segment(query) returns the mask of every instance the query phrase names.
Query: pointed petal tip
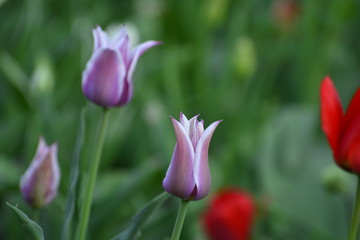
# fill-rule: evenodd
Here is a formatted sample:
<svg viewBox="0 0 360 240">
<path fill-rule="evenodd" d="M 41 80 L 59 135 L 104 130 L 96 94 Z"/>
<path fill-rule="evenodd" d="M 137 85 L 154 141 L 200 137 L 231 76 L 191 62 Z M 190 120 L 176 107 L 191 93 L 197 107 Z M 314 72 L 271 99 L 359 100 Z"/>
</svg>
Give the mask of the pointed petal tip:
<svg viewBox="0 0 360 240">
<path fill-rule="evenodd" d="M 200 115 L 201 114 L 198 114 L 196 115 L 190 119 L 188 120 L 191 121 L 196 121 L 197 119 Z"/>
<path fill-rule="evenodd" d="M 162 42 L 158 41 L 148 40 L 150 41 L 147 41 L 141 44 L 146 44 L 143 46 L 145 46 L 142 50 L 140 55 L 141 55 L 146 51 L 151 48 L 158 45 L 162 44 Z"/>
<path fill-rule="evenodd" d="M 182 113 L 184 112 L 180 112 L 180 118 L 179 116 L 180 121 L 184 121 L 184 120 L 188 121 L 188 120 L 185 114 Z"/>
<path fill-rule="evenodd" d="M 222 121 L 223 123 L 223 119 L 219 120 L 218 120 L 212 123 L 211 125 L 214 124 L 216 128 L 217 125 L 218 126 Z"/>
<path fill-rule="evenodd" d="M 215 131 L 215 127 L 216 129 L 218 125 L 222 122 L 223 122 L 222 118 L 221 120 L 216 121 L 211 124 L 208 128 L 211 126 L 213 126 L 213 127 Z"/>
<path fill-rule="evenodd" d="M 93 33 L 98 32 L 103 32 L 103 31 L 100 25 L 98 24 L 94 26 L 96 27 L 92 29 L 92 31 Z"/>
<path fill-rule="evenodd" d="M 321 91 L 323 91 L 327 89 L 332 88 L 331 90 L 334 89 L 336 89 L 332 79 L 328 74 L 327 76 L 325 76 L 321 82 L 320 92 Z"/>
<path fill-rule="evenodd" d="M 329 76 L 331 75 L 326 75 L 323 80 L 326 81 L 332 81 L 331 77 Z"/>
<path fill-rule="evenodd" d="M 170 117 L 170 118 L 174 125 L 175 124 L 180 124 L 181 126 L 181 123 L 177 120 L 171 116 Z"/>
<path fill-rule="evenodd" d="M 50 145 L 50 147 L 53 151 L 57 151 L 58 149 L 58 144 L 59 143 L 55 142 L 54 143 Z"/>
<path fill-rule="evenodd" d="M 44 145 L 46 146 L 47 144 L 43 136 L 40 136 L 39 139 L 39 144 Z"/>
<path fill-rule="evenodd" d="M 150 40 L 145 42 L 151 45 L 151 47 L 163 44 L 165 42 L 161 41 Z"/>
</svg>

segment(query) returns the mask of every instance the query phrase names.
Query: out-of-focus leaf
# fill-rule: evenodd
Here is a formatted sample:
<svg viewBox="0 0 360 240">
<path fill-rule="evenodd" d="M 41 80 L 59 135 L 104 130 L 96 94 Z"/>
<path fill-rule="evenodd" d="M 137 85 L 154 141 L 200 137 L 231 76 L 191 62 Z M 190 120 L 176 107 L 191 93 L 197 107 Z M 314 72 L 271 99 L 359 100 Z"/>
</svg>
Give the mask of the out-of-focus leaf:
<svg viewBox="0 0 360 240">
<path fill-rule="evenodd" d="M 271 201 L 270 208 L 276 212 L 273 217 L 277 215 L 277 220 L 272 222 L 273 228 L 281 231 L 281 236 L 294 233 L 303 234 L 302 237 L 306 239 L 339 239 L 345 237 L 347 229 L 344 206 L 341 202 L 341 198 L 329 195 L 323 185 L 321 180 L 322 172 L 331 160 L 331 150 L 319 152 L 320 148 L 314 142 L 313 130 L 316 126 L 318 113 L 312 109 L 294 106 L 286 108 L 279 112 L 272 122 L 270 122 L 264 138 L 264 144 L 261 149 L 260 154 L 259 172 L 261 176 L 263 192 L 270 197 Z M 338 216 L 335 220 L 331 215 Z M 298 229 L 293 229 L 295 224 Z M 301 231 L 301 229 L 307 229 L 307 231 Z"/>
<path fill-rule="evenodd" d="M 6 188 L 12 186 L 18 186 L 19 179 L 21 174 L 19 169 L 13 161 L 2 156 L 0 156 L 0 191 L 1 191 Z"/>
<path fill-rule="evenodd" d="M 5 0 L 0 0 L 0 7 L 7 1 Z"/>
<path fill-rule="evenodd" d="M 111 240 L 135 240 L 139 234 L 141 228 L 154 211 L 170 196 L 165 192 L 163 192 L 163 193 L 159 195 L 152 200 L 147 204 L 138 212 L 136 214 L 131 220 L 131 222 L 128 228 L 118 235 L 112 238 Z"/>
<path fill-rule="evenodd" d="M 64 221 L 62 232 L 62 240 L 71 239 L 71 231 L 72 231 L 71 227 L 77 201 L 77 190 L 79 175 L 79 166 L 81 150 L 83 145 L 83 141 L 85 136 L 85 124 L 86 124 L 85 120 L 86 108 L 82 108 L 81 115 L 78 132 L 77 141 L 75 147 L 72 163 L 71 165 L 70 184 L 69 190 L 68 190 Z"/>
<path fill-rule="evenodd" d="M 8 203 L 7 204 L 14 212 L 17 216 L 24 229 L 26 230 L 30 238 L 36 240 L 42 240 L 46 239 L 44 237 L 43 231 L 39 225 L 28 217 L 27 215 L 15 206 L 12 205 Z"/>
<path fill-rule="evenodd" d="M 6 52 L 2 52 L 0 55 L 0 70 L 3 71 L 4 75 L 6 75 L 6 79 L 18 90 L 24 94 L 25 94 L 25 92 L 28 88 L 27 77 L 24 71 L 17 61 L 10 55 Z"/>
</svg>

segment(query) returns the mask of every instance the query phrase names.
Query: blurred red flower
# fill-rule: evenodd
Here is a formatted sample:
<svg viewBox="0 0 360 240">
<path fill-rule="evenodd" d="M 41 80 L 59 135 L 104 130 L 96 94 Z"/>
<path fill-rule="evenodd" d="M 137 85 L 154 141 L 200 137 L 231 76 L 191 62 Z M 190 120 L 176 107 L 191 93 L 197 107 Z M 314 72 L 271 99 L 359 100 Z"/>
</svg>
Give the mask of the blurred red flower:
<svg viewBox="0 0 360 240">
<path fill-rule="evenodd" d="M 217 193 L 210 204 L 203 217 L 203 222 L 204 228 L 210 240 L 246 240 L 250 239 L 252 224 L 255 212 L 255 205 L 250 194 L 244 191 L 236 189 L 226 189 Z"/>
<path fill-rule="evenodd" d="M 296 23 L 298 18 L 300 14 L 300 6 L 298 2 L 294 0 L 277 0 L 272 3 L 274 3 L 273 8 L 273 15 L 276 25 L 281 29 L 286 31 L 292 29 Z"/>
<path fill-rule="evenodd" d="M 325 77 L 322 82 L 320 91 L 321 105 L 321 121 L 322 129 L 327 137 L 329 144 L 332 149 L 334 158 L 338 165 L 345 170 L 360 175 L 360 89 L 357 90 L 349 105 L 345 114 L 344 115 L 340 99 L 330 77 Z"/>
</svg>

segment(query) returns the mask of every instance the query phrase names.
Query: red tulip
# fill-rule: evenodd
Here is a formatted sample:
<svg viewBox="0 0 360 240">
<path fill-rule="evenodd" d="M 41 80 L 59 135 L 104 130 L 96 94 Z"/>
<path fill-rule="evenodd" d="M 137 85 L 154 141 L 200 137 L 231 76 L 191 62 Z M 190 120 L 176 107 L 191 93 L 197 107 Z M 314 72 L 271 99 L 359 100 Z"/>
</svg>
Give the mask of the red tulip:
<svg viewBox="0 0 360 240">
<path fill-rule="evenodd" d="M 205 213 L 203 222 L 205 231 L 211 240 L 246 240 L 250 239 L 251 229 L 255 211 L 255 206 L 252 197 L 247 193 L 243 191 L 235 189 L 228 189 L 220 192 L 215 196 Z"/>
<path fill-rule="evenodd" d="M 338 165 L 345 170 L 356 174 L 360 174 L 360 89 L 357 90 L 349 105 L 345 115 L 343 112 L 342 106 L 337 92 L 330 77 L 325 77 L 321 85 L 320 97 L 321 99 L 321 119 L 322 129 L 327 137 L 329 144 L 332 149 L 334 158 Z"/>
</svg>

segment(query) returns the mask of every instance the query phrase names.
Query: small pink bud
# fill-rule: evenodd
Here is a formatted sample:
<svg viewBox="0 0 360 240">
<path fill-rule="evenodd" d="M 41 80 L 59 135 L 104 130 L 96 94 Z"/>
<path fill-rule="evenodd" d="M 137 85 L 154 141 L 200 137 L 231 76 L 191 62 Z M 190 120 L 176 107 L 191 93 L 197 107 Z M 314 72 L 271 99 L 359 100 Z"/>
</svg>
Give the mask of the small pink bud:
<svg viewBox="0 0 360 240">
<path fill-rule="evenodd" d="M 60 178 L 60 171 L 57 158 L 57 144 L 55 143 L 50 146 L 49 147 L 41 136 L 39 143 L 36 154 L 33 159 L 29 167 L 21 178 L 20 183 L 20 189 L 23 197 L 26 202 L 30 205 L 36 208 L 40 208 L 45 206 L 49 204 L 56 196 Z"/>
</svg>

